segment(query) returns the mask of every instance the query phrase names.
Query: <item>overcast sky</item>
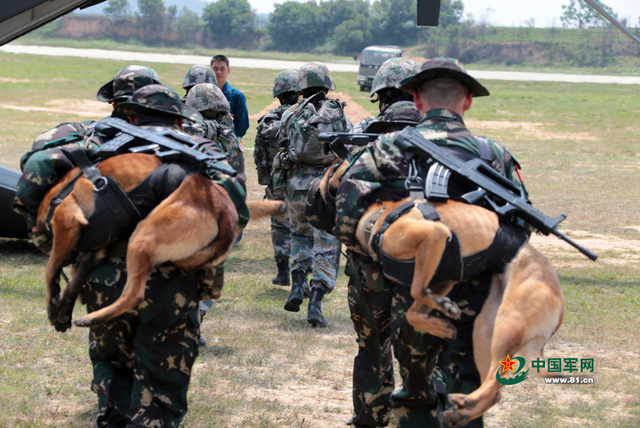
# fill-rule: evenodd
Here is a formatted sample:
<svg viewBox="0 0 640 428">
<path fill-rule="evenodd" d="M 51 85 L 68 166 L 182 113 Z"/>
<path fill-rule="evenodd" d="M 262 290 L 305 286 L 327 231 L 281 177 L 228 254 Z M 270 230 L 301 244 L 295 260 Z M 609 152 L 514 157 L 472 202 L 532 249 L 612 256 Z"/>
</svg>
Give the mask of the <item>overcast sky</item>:
<svg viewBox="0 0 640 428">
<path fill-rule="evenodd" d="M 471 13 L 477 21 L 484 20 L 493 26 L 527 26 L 526 22 L 533 18 L 537 27 L 561 26 L 560 17 L 563 13 L 562 4 L 568 5 L 571 0 L 462 0 L 465 6 L 464 15 Z M 629 25 L 636 26 L 640 17 L 640 0 L 604 0 L 604 4 L 612 8 L 617 14 L 619 19 L 628 18 Z M 276 3 L 283 3 L 285 0 L 248 0 L 253 9 L 260 13 L 268 13 L 272 12 Z M 294 0 L 303 2 L 308 0 Z"/>
</svg>

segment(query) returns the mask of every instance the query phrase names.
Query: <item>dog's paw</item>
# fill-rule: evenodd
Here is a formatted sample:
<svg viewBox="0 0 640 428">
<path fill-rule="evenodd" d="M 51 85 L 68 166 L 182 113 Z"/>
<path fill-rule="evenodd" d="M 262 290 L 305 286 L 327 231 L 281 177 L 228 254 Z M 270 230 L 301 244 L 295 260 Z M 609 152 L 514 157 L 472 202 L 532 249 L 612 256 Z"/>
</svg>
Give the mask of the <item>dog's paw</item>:
<svg viewBox="0 0 640 428">
<path fill-rule="evenodd" d="M 95 322 L 92 318 L 87 317 L 89 316 L 85 316 L 80 318 L 73 321 L 73 324 L 77 326 L 78 327 L 83 327 L 87 328 L 95 325 L 99 323 Z"/>
<path fill-rule="evenodd" d="M 457 427 L 467 425 L 468 419 L 466 416 L 462 415 L 455 409 L 450 409 L 440 414 L 439 418 L 442 423 L 452 427 Z"/>
<path fill-rule="evenodd" d="M 450 404 L 456 409 L 473 409 L 477 403 L 475 401 L 469 400 L 467 394 L 448 394 L 447 398 Z"/>
<path fill-rule="evenodd" d="M 440 311 L 445 315 L 450 318 L 455 319 L 459 319 L 461 315 L 461 311 L 456 303 L 451 301 L 448 297 L 439 297 L 436 301 L 440 307 Z"/>
</svg>

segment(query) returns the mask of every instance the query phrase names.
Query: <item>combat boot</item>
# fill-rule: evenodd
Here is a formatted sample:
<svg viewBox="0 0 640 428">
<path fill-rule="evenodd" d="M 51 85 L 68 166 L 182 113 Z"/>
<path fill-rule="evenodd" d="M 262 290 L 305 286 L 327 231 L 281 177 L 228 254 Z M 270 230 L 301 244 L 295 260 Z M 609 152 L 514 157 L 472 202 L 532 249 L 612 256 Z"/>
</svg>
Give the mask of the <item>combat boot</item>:
<svg viewBox="0 0 640 428">
<path fill-rule="evenodd" d="M 292 281 L 291 290 L 284 307 L 285 311 L 298 312 L 301 304 L 304 299 L 304 297 L 309 296 L 310 292 L 307 282 L 307 273 L 302 270 L 295 270 L 291 272 Z"/>
<path fill-rule="evenodd" d="M 290 276 L 289 257 L 277 257 L 276 261 L 278 272 L 272 279 L 272 284 L 276 285 L 289 286 L 290 284 Z"/>
<path fill-rule="evenodd" d="M 314 284 L 312 280 L 312 285 L 310 298 L 308 306 L 308 315 L 307 320 L 311 325 L 313 327 L 327 327 L 328 323 L 324 317 L 321 311 L 321 302 L 325 294 L 325 288 L 320 284 Z"/>
</svg>

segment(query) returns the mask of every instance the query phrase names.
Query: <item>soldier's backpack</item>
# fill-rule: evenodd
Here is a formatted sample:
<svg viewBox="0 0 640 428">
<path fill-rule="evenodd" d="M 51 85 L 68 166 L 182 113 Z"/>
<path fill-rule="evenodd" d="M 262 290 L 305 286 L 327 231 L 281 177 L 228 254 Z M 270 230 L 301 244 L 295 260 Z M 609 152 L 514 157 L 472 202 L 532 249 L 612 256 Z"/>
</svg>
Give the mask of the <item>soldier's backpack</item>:
<svg viewBox="0 0 640 428">
<path fill-rule="evenodd" d="M 318 141 L 318 133 L 323 132 L 348 132 L 351 126 L 344 112 L 344 104 L 338 100 L 328 99 L 324 93 L 318 93 L 302 102 L 287 120 L 286 125 L 288 132 L 290 159 L 295 162 L 317 166 L 323 166 L 331 164 L 336 158 L 332 152 L 326 153 L 322 143 Z M 324 97 L 318 110 L 312 102 L 318 97 Z"/>
</svg>

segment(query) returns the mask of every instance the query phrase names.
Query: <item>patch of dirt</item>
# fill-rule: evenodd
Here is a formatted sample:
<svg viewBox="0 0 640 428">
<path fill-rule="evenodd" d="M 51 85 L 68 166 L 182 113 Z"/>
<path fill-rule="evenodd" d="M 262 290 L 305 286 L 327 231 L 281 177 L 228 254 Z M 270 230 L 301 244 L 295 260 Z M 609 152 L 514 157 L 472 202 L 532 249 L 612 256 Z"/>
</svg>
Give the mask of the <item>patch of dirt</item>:
<svg viewBox="0 0 640 428">
<path fill-rule="evenodd" d="M 89 100 L 63 99 L 59 99 L 46 102 L 47 107 L 31 106 L 20 106 L 16 105 L 0 104 L 0 108 L 27 111 L 37 111 L 57 113 L 65 113 L 77 116 L 91 118 L 96 118 L 100 119 L 110 115 L 112 111 L 111 105 L 97 101 Z"/>
<path fill-rule="evenodd" d="M 355 124 L 366 118 L 370 117 L 371 115 L 367 110 L 353 100 L 348 94 L 340 92 L 329 92 L 328 97 L 334 99 L 338 99 L 341 101 L 346 102 L 345 112 L 352 124 Z M 280 104 L 278 100 L 275 100 L 256 114 L 250 116 L 250 120 L 256 120 L 258 119 L 271 110 L 277 108 Z"/>
<path fill-rule="evenodd" d="M 478 130 L 487 131 L 500 131 L 509 130 L 515 133 L 516 138 L 532 139 L 546 141 L 553 140 L 576 141 L 597 141 L 598 138 L 585 132 L 579 133 L 554 133 L 545 128 L 545 124 L 539 122 L 487 121 L 478 120 L 470 118 L 464 120 L 467 126 L 475 132 Z"/>
<path fill-rule="evenodd" d="M 0 83 L 29 83 L 32 81 L 29 79 L 19 79 L 4 77 L 0 77 Z"/>
</svg>

